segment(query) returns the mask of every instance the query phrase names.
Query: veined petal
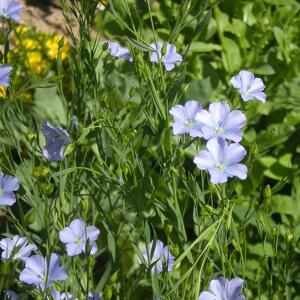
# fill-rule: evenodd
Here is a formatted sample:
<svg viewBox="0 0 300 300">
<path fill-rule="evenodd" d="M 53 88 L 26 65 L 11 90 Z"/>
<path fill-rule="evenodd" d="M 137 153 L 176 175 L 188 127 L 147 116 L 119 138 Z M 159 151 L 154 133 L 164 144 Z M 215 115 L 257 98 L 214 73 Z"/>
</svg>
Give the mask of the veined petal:
<svg viewBox="0 0 300 300">
<path fill-rule="evenodd" d="M 83 252 L 81 245 L 82 244 L 76 244 L 72 242 L 73 243 L 70 243 L 66 244 L 66 249 L 68 256 L 73 256 L 78 255 Z"/>
<path fill-rule="evenodd" d="M 9 206 L 13 205 L 16 201 L 16 197 L 14 193 L 6 193 L 0 197 L 0 205 L 9 205 Z"/>
<path fill-rule="evenodd" d="M 255 79 L 252 84 L 248 90 L 248 94 L 249 93 L 259 92 L 265 89 L 265 86 L 262 80 L 262 79 L 259 78 L 255 78 Z"/>
<path fill-rule="evenodd" d="M 100 233 L 100 230 L 94 226 L 87 226 L 86 230 L 88 239 L 92 242 L 96 241 L 97 240 Z"/>
<path fill-rule="evenodd" d="M 173 133 L 174 135 L 178 135 L 183 134 L 188 132 L 188 130 L 185 125 L 182 125 L 184 124 L 178 122 L 174 122 L 172 126 L 173 128 Z"/>
<path fill-rule="evenodd" d="M 247 171 L 248 173 L 247 167 L 243 164 L 236 164 L 229 166 L 226 168 L 226 172 L 228 175 L 228 177 L 233 177 L 235 176 L 241 179 L 241 180 L 245 180 L 247 177 Z"/>
<path fill-rule="evenodd" d="M 224 294 L 225 294 L 226 290 L 226 286 L 228 285 L 228 280 L 224 277 L 219 277 L 218 279 L 212 280 L 211 281 L 209 285 L 209 290 L 217 297 L 219 297 L 219 299 L 222 299 Z"/>
<path fill-rule="evenodd" d="M 226 172 L 225 171 L 221 171 L 217 169 L 212 169 L 208 170 L 210 175 L 210 179 L 211 183 L 216 184 L 221 184 L 227 182 L 228 178 L 228 176 Z"/>
<path fill-rule="evenodd" d="M 228 150 L 226 153 L 226 160 L 229 166 L 237 163 L 241 161 L 245 156 L 247 153 L 246 149 L 244 147 L 237 143 L 234 143 L 229 145 Z"/>
<path fill-rule="evenodd" d="M 215 123 L 211 115 L 208 111 L 204 110 L 202 110 L 198 112 L 195 117 L 195 120 L 201 124 L 206 126 L 209 127 L 215 127 Z"/>
<path fill-rule="evenodd" d="M 18 178 L 17 178 L 13 176 L 5 176 L 3 179 L 3 192 L 5 193 L 9 193 L 15 191 L 17 191 L 19 188 L 19 182 Z"/>
<path fill-rule="evenodd" d="M 204 291 L 206 292 L 201 292 L 200 296 L 199 296 L 198 300 L 216 300 L 216 299 L 215 295 L 210 292 Z M 218 298 L 217 300 L 219 300 Z"/>
<path fill-rule="evenodd" d="M 209 112 L 215 122 L 213 123 L 223 122 L 227 117 L 230 111 L 230 108 L 228 104 L 224 102 L 214 102 L 216 103 L 211 103 L 209 106 Z"/>
<path fill-rule="evenodd" d="M 187 122 L 188 120 L 185 108 L 181 105 L 175 105 L 175 106 L 171 108 L 169 112 L 173 117 L 175 122 L 178 122 L 183 124 Z"/>
<path fill-rule="evenodd" d="M 239 77 L 240 75 L 242 85 L 241 88 L 242 91 L 247 91 L 254 81 L 255 78 L 253 73 L 250 72 L 245 70 L 241 70 L 239 73 Z"/>
<path fill-rule="evenodd" d="M 186 113 L 187 118 L 190 120 L 194 119 L 196 115 L 202 108 L 202 107 L 199 102 L 194 100 L 189 100 L 191 101 L 187 101 L 184 106 Z"/>
<path fill-rule="evenodd" d="M 83 220 L 79 219 L 75 219 L 70 223 L 69 227 L 73 232 L 75 237 L 80 238 L 86 236 L 86 226 Z"/>
<path fill-rule="evenodd" d="M 73 231 L 68 227 L 66 227 L 62 229 L 59 233 L 59 239 L 64 243 L 71 243 L 75 241 L 76 240 L 76 236 L 75 236 Z"/>
<path fill-rule="evenodd" d="M 208 141 L 206 146 L 208 150 L 211 154 L 216 164 L 223 162 L 224 157 L 226 154 L 228 150 L 228 146 L 226 141 L 224 139 L 220 138 L 213 138 Z"/>
<path fill-rule="evenodd" d="M 231 279 L 228 284 L 228 296 L 232 297 L 236 297 L 240 295 L 242 292 L 244 284 L 244 280 L 238 277 Z"/>
<path fill-rule="evenodd" d="M 193 161 L 197 166 L 199 169 L 203 170 L 207 170 L 212 169 L 215 167 L 215 163 L 213 158 L 210 152 L 204 150 L 202 151 L 201 151 L 195 156 Z"/>
<path fill-rule="evenodd" d="M 228 115 L 226 119 L 226 122 L 224 122 L 224 129 L 227 130 L 238 128 L 242 128 L 246 123 L 246 117 L 241 111 L 237 110 L 232 110 Z"/>
</svg>

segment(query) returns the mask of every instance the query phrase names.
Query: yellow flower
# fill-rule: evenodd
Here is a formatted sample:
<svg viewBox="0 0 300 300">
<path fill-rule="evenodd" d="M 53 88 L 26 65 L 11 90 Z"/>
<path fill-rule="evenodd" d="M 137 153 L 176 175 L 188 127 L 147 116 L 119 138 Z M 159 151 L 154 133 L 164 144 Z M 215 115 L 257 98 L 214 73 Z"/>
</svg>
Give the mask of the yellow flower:
<svg viewBox="0 0 300 300">
<path fill-rule="evenodd" d="M 29 31 L 30 27 L 25 25 L 20 25 L 16 27 L 16 33 L 21 36 L 22 35 L 23 35 Z"/>
<path fill-rule="evenodd" d="M 6 90 L 4 86 L 0 86 L 0 97 L 2 98 L 6 96 Z"/>
<path fill-rule="evenodd" d="M 48 39 L 46 42 L 46 47 L 48 48 L 47 55 L 52 59 L 57 59 L 58 55 L 59 47 L 59 41 L 61 40 L 61 36 L 57 35 L 55 35 L 51 38 L 53 39 Z M 65 41 L 64 45 L 61 50 L 61 55 L 63 61 L 67 56 L 69 48 Z"/>
<path fill-rule="evenodd" d="M 39 44 L 36 40 L 29 38 L 25 38 L 23 41 L 23 46 L 24 46 L 26 50 L 35 50 L 39 48 Z"/>
<path fill-rule="evenodd" d="M 26 65 L 26 67 L 39 73 L 40 71 L 41 73 L 42 68 L 41 66 L 43 58 L 41 53 L 37 51 L 31 51 L 27 53 L 27 58 L 25 63 Z"/>
</svg>

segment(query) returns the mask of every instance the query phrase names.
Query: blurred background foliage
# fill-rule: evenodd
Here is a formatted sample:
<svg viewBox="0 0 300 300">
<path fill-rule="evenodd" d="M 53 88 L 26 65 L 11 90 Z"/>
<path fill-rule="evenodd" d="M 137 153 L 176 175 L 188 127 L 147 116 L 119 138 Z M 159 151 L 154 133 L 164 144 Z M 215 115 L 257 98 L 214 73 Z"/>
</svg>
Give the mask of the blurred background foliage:
<svg viewBox="0 0 300 300">
<path fill-rule="evenodd" d="M 222 274 L 227 277 L 240 276 L 246 280 L 245 296 L 249 299 L 300 299 L 300 249 L 299 245 L 300 229 L 300 74 L 300 3 L 295 0 L 224 0 L 217 4 L 207 0 L 111 1 L 102 1 L 103 9 L 95 11 L 96 1 L 84 1 L 71 9 L 64 6 L 65 17 L 79 8 L 86 13 L 83 17 L 78 15 L 80 37 L 73 35 L 70 27 L 68 40 L 52 37 L 19 27 L 16 31 L 10 59 L 17 67 L 14 71 L 16 80 L 29 79 L 27 96 L 17 93 L 17 100 L 3 103 L 1 109 L 4 117 L 0 122 L 5 131 L 0 138 L 0 161 L 3 171 L 16 172 L 22 183 L 22 207 L 13 211 L 16 217 L 9 220 L 16 224 L 20 219 L 35 241 L 50 240 L 48 247 L 55 250 L 63 248 L 57 242 L 57 234 L 49 234 L 49 227 L 55 233 L 77 215 L 101 227 L 101 250 L 98 257 L 90 262 L 96 290 L 103 291 L 104 299 L 152 299 L 152 289 L 164 299 L 193 299 L 206 287 L 210 279 Z M 204 107 L 214 101 L 227 101 L 245 111 L 248 120 L 242 144 L 248 149 L 247 163 L 250 175 L 244 182 L 233 180 L 224 188 L 231 207 L 223 215 L 224 207 L 218 200 L 216 187 L 206 184 L 206 176 L 195 169 L 192 159 L 201 146 L 201 141 L 172 138 L 168 113 L 171 106 L 191 99 L 199 100 Z M 156 236 L 170 245 L 172 254 L 178 258 L 179 263 L 173 275 L 165 274 L 158 279 L 150 278 L 135 261 L 141 247 Z M 46 118 L 54 124 L 66 127 L 72 135 L 72 144 L 67 147 L 65 163 L 48 165 L 39 154 L 42 142 L 38 133 L 41 121 Z M 267 103 L 263 104 L 254 101 L 239 104 L 228 80 L 242 69 L 250 70 L 266 84 Z M 172 42 L 184 57 L 184 62 L 171 73 L 161 73 L 158 66 L 150 64 L 147 44 L 154 41 L 153 28 L 156 40 Z M 116 40 L 131 49 L 135 63 L 112 58 L 103 46 L 103 40 Z M 73 114 L 79 117 L 79 130 L 72 129 Z M 6 91 L 11 99 L 16 95 L 14 91 Z M 5 221 L 1 226 L 9 228 Z M 193 240 L 198 242 L 189 248 Z"/>
</svg>

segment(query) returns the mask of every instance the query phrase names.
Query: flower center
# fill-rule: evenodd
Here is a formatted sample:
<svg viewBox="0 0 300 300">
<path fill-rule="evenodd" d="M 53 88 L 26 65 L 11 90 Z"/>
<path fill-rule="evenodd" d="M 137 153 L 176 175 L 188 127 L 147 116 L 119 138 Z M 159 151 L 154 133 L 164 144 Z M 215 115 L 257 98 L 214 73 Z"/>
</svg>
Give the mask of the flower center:
<svg viewBox="0 0 300 300">
<path fill-rule="evenodd" d="M 4 194 L 4 192 L 2 188 L 0 188 L 0 196 L 1 198 Z"/>
<path fill-rule="evenodd" d="M 215 131 L 217 135 L 222 135 L 224 132 L 223 123 L 222 121 L 218 121 L 217 123 L 216 121 L 215 127 Z"/>
<path fill-rule="evenodd" d="M 184 124 L 186 128 L 191 129 L 193 128 L 193 124 L 192 120 L 187 120 L 189 121 L 185 122 L 185 124 Z"/>
<path fill-rule="evenodd" d="M 216 166 L 219 171 L 224 171 L 226 167 L 224 163 L 217 163 Z"/>
</svg>

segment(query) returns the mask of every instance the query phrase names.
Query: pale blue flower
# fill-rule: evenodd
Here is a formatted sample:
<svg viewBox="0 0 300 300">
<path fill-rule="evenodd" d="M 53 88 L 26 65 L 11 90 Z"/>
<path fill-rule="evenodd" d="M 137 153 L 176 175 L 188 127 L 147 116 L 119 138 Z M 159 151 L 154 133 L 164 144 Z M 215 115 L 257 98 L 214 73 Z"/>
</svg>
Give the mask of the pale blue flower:
<svg viewBox="0 0 300 300">
<path fill-rule="evenodd" d="M 31 255 L 32 251 L 36 250 L 37 248 L 35 244 L 32 244 L 28 243 L 28 241 L 26 237 L 24 237 L 16 235 L 11 238 L 3 238 L 0 242 L 0 248 L 2 249 L 1 258 L 4 260 L 12 259 L 13 260 L 18 260 L 16 259 L 24 260 Z"/>
<path fill-rule="evenodd" d="M 54 300 L 78 300 L 78 298 L 74 298 L 72 294 L 70 293 L 64 293 L 66 292 L 61 293 L 57 291 L 51 291 L 51 295 L 53 299 Z M 99 295 L 95 292 L 89 292 L 88 295 L 88 300 L 100 300 L 100 299 Z"/>
<path fill-rule="evenodd" d="M 16 294 L 14 291 L 7 290 L 6 293 L 6 299 L 9 300 L 17 300 L 18 298 L 17 292 Z"/>
<path fill-rule="evenodd" d="M 209 291 L 202 292 L 199 297 L 198 300 L 246 300 L 245 296 L 241 295 L 243 290 L 244 282 L 241 278 L 237 277 L 232 279 L 229 281 L 227 278 L 223 277 L 219 277 L 218 279 L 212 280 L 211 281 L 209 285 Z"/>
<path fill-rule="evenodd" d="M 162 53 L 162 51 L 164 44 L 165 43 L 159 42 L 156 43 L 151 43 L 150 45 L 155 51 L 151 53 L 150 60 L 152 62 L 159 63 L 159 58 L 164 65 L 167 71 L 171 71 L 175 66 L 177 63 L 181 63 L 182 61 L 182 57 L 180 54 L 176 53 L 176 48 L 174 45 L 170 44 L 166 44 L 166 53 Z"/>
<path fill-rule="evenodd" d="M 147 268 L 151 268 L 151 272 L 154 273 L 159 273 L 164 271 L 165 270 L 169 272 L 171 272 L 173 269 L 175 258 L 169 251 L 168 246 L 164 246 L 163 242 L 159 240 L 155 240 L 157 241 L 151 241 L 148 246 L 148 253 L 147 255 L 147 251 L 142 252 Z M 140 264 L 144 263 L 139 260 L 138 261 Z"/>
<path fill-rule="evenodd" d="M 88 300 L 100 300 L 100 299 L 99 295 L 95 292 L 89 292 L 88 295 Z"/>
<path fill-rule="evenodd" d="M 57 291 L 51 291 L 51 295 L 53 299 L 54 300 L 76 300 L 74 299 L 72 294 L 63 292 L 61 293 Z M 49 298 L 46 299 L 50 300 Z"/>
<path fill-rule="evenodd" d="M 239 92 L 243 100 L 246 101 L 254 99 L 256 99 L 262 102 L 266 102 L 266 94 L 262 91 L 266 88 L 263 82 L 260 78 L 255 78 L 254 74 L 248 71 L 242 70 L 241 70 L 238 75 L 232 77 L 230 81 L 230 82 L 234 88 L 236 88 Z"/>
<path fill-rule="evenodd" d="M 3 205 L 9 205 L 9 206 L 13 205 L 16 201 L 16 197 L 14 193 L 16 191 L 19 189 L 19 182 L 17 178 L 13 176 L 5 176 L 1 171 L 0 173 L 0 206 Z"/>
<path fill-rule="evenodd" d="M 67 275 L 63 268 L 61 267 L 60 262 L 60 257 L 55 253 L 51 253 L 49 264 L 44 257 L 38 255 L 34 255 L 29 257 L 25 260 L 25 267 L 20 274 L 19 279 L 25 283 L 34 285 L 42 290 L 52 285 L 53 281 L 61 281 L 66 279 Z"/>
<path fill-rule="evenodd" d="M 202 137 L 201 126 L 201 125 L 195 118 L 196 114 L 201 111 L 202 108 L 199 102 L 194 100 L 191 100 L 186 102 L 184 106 L 180 105 L 175 105 L 175 106 L 171 108 L 170 113 L 173 117 L 174 118 L 173 129 L 173 134 L 176 135 L 187 133 L 192 137 Z"/>
<path fill-rule="evenodd" d="M 200 125 L 203 136 L 206 140 L 216 137 L 220 137 L 237 142 L 241 141 L 242 137 L 242 128 L 246 122 L 246 117 L 241 111 L 237 110 L 230 111 L 230 108 L 228 104 L 223 102 L 217 102 L 210 104 L 208 110 L 202 110 L 196 114 L 195 119 L 198 123 Z"/>
<path fill-rule="evenodd" d="M 105 43 L 107 44 L 108 48 L 108 50 L 112 56 L 125 59 L 131 62 L 133 61 L 133 58 L 131 57 L 129 49 L 123 47 L 117 42 L 106 41 Z"/>
<path fill-rule="evenodd" d="M 247 167 L 243 164 L 238 163 L 245 157 L 247 152 L 239 143 L 235 143 L 228 145 L 224 139 L 220 138 L 213 138 L 207 142 L 206 146 L 207 150 L 200 151 L 194 159 L 194 162 L 200 170 L 208 170 L 210 175 L 210 179 L 211 183 L 216 184 L 223 183 L 227 182 L 228 178 L 237 177 L 243 180 L 247 178 Z"/>
<path fill-rule="evenodd" d="M 62 242 L 66 244 L 66 249 L 69 256 L 74 256 L 86 252 L 87 242 L 89 242 L 90 252 L 91 256 L 95 254 L 97 250 L 97 245 L 95 241 L 97 240 L 100 233 L 99 229 L 94 226 L 86 226 L 83 220 L 77 219 L 72 221 L 69 226 L 61 230 L 59 234 L 59 237 Z"/>
<path fill-rule="evenodd" d="M 0 16 L 8 19 L 10 18 L 16 20 L 16 21 L 20 19 L 20 14 L 23 8 L 23 5 L 17 1 L 9 0 L 1 0 L 0 3 Z"/>
<path fill-rule="evenodd" d="M 9 86 L 10 78 L 10 74 L 13 68 L 9 65 L 7 64 L 5 64 L 0 66 L 0 86 L 4 86 L 5 87 Z"/>
<path fill-rule="evenodd" d="M 46 145 L 43 149 L 42 152 L 44 157 L 49 161 L 59 161 L 64 159 L 63 154 L 64 149 L 65 145 L 69 144 L 70 140 L 68 132 L 64 129 L 59 127 L 55 127 L 51 125 L 48 121 L 44 121 L 42 125 L 42 132 L 46 140 Z"/>
</svg>

